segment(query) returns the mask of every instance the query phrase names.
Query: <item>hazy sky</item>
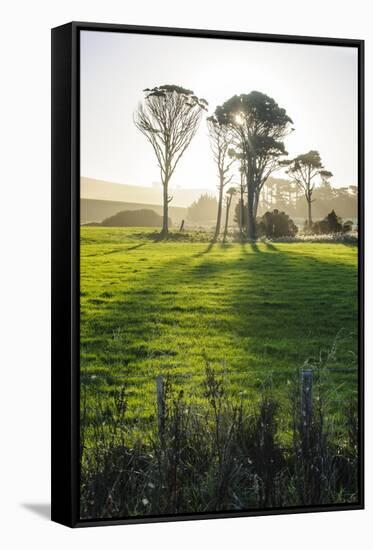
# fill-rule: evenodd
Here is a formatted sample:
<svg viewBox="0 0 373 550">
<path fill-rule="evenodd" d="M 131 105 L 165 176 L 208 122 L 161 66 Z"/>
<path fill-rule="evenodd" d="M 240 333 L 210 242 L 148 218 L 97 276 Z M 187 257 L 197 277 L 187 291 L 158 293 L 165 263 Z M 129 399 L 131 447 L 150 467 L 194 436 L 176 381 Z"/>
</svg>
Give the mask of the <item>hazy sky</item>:
<svg viewBox="0 0 373 550">
<path fill-rule="evenodd" d="M 333 184 L 340 186 L 357 184 L 357 52 L 355 48 L 268 43 L 177 37 L 166 37 L 116 33 L 83 31 L 81 35 L 81 175 L 114 182 L 147 186 L 160 181 L 159 172 L 153 151 L 147 140 L 133 125 L 133 113 L 142 97 L 143 88 L 172 83 L 191 89 L 209 102 L 210 111 L 233 95 L 257 90 L 272 96 L 294 121 L 295 132 L 286 139 L 286 146 L 291 156 L 313 149 L 319 150 L 326 168 L 334 172 Z M 217 177 L 209 146 L 206 123 L 203 119 L 197 134 L 178 165 L 171 181 L 171 187 L 216 189 Z"/>
</svg>

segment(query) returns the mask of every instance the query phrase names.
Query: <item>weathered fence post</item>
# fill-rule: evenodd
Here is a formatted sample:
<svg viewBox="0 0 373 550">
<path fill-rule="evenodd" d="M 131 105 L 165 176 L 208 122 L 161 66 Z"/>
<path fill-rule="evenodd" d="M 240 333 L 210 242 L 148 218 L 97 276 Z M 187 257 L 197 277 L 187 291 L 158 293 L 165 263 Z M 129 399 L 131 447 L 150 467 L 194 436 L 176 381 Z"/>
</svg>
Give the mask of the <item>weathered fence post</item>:
<svg viewBox="0 0 373 550">
<path fill-rule="evenodd" d="M 158 432 L 161 439 L 163 438 L 164 425 L 165 411 L 164 388 L 164 384 L 163 377 L 160 375 L 156 377 L 157 395 L 157 408 L 158 428 Z"/>
<path fill-rule="evenodd" d="M 313 374 L 313 370 L 309 368 L 304 368 L 301 372 L 301 426 L 302 438 L 304 450 L 309 449 L 310 437 L 310 429 L 312 421 L 312 392 Z"/>
</svg>

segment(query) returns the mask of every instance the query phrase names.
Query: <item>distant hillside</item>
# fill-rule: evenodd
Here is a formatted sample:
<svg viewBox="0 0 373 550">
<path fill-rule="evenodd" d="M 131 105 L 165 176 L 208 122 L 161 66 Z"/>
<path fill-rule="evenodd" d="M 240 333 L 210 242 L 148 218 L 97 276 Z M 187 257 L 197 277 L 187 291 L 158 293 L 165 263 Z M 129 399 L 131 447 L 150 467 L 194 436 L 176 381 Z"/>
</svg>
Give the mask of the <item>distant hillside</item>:
<svg viewBox="0 0 373 550">
<path fill-rule="evenodd" d="M 142 209 L 138 210 L 122 211 L 104 220 L 101 225 L 105 227 L 156 227 L 161 228 L 162 226 L 163 217 L 150 209 Z M 171 219 L 167 220 L 170 228 L 172 226 Z"/>
<path fill-rule="evenodd" d="M 105 219 L 116 214 L 121 211 L 129 211 L 138 210 L 146 208 L 150 208 L 159 215 L 162 215 L 163 210 L 161 205 L 152 205 L 141 203 L 137 203 L 88 199 L 82 198 L 80 202 L 80 223 L 83 224 L 95 222 L 101 222 Z M 187 208 L 171 207 L 169 209 L 169 215 L 174 225 L 178 225 L 181 221 L 181 220 L 186 218 Z"/>
<path fill-rule="evenodd" d="M 147 205 L 162 204 L 162 189 L 161 185 L 154 187 L 145 187 L 115 183 L 99 180 L 91 178 L 81 177 L 81 191 L 80 198 L 89 199 L 133 203 Z M 202 194 L 210 191 L 203 189 L 177 189 L 175 190 L 171 188 L 170 193 L 173 197 L 171 205 L 175 207 L 187 207 Z"/>
</svg>

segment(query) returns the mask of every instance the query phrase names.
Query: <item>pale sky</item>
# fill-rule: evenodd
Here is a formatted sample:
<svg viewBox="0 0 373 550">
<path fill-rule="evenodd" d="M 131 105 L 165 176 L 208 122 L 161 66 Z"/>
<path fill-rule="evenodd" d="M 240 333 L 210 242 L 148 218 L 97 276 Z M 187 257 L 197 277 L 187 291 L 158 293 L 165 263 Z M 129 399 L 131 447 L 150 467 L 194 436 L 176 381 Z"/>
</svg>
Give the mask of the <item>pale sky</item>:
<svg viewBox="0 0 373 550">
<path fill-rule="evenodd" d="M 89 31 L 81 31 L 81 176 L 121 183 L 148 186 L 160 181 L 159 170 L 150 144 L 134 125 L 133 114 L 143 97 L 142 89 L 165 84 L 176 84 L 193 90 L 196 95 L 208 100 L 210 114 L 220 104 L 234 95 L 257 90 L 274 98 L 293 120 L 295 130 L 285 141 L 290 157 L 314 149 L 319 150 L 326 168 L 334 173 L 333 186 L 357 185 L 357 48 L 269 43 L 219 39 L 176 37 Z M 171 187 L 216 189 L 217 177 L 209 146 L 206 122 L 203 120 L 195 137 L 177 167 L 171 181 Z"/>
</svg>

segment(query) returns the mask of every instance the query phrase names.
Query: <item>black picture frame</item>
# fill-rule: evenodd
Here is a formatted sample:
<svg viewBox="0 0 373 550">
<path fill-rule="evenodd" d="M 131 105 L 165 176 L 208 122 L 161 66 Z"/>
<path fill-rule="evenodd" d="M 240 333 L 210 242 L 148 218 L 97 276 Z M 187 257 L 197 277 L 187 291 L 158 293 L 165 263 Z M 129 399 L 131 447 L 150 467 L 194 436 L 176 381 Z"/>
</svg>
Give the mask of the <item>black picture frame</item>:
<svg viewBox="0 0 373 550">
<path fill-rule="evenodd" d="M 52 520 L 70 527 L 75 527 L 203 519 L 344 510 L 364 509 L 364 41 L 352 39 L 294 36 L 192 29 L 154 27 L 96 23 L 73 22 L 52 29 L 52 194 L 52 416 L 52 513 Z M 79 269 L 80 172 L 79 87 L 79 42 L 80 32 L 89 30 L 144 34 L 263 42 L 317 45 L 327 45 L 356 48 L 358 52 L 358 164 L 359 268 L 359 442 L 359 498 L 357 503 L 349 504 L 254 510 L 247 511 L 187 514 L 174 516 L 147 516 L 118 519 L 79 520 L 79 287 L 80 276 Z"/>
</svg>

